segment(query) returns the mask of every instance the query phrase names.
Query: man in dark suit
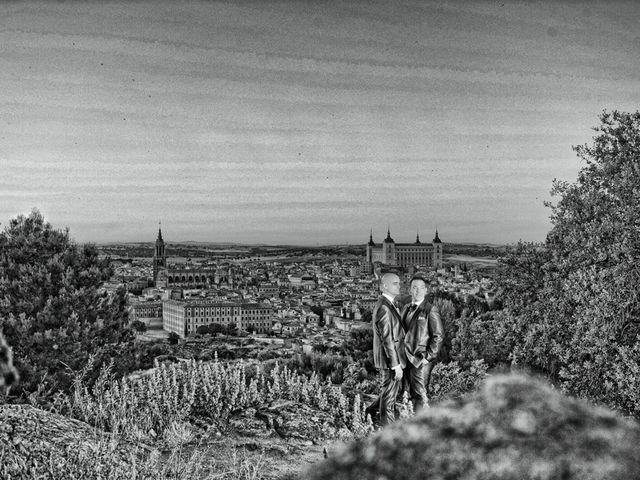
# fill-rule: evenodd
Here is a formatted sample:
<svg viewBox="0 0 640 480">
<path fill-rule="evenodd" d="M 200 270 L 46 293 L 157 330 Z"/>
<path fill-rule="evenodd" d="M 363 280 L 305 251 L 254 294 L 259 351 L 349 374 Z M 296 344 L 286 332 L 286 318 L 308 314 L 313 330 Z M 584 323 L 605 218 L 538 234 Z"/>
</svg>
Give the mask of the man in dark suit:
<svg viewBox="0 0 640 480">
<path fill-rule="evenodd" d="M 402 323 L 405 331 L 404 344 L 405 353 L 407 360 L 404 374 L 409 388 L 409 392 L 415 411 L 424 407 L 428 402 L 427 393 L 431 372 L 434 366 L 444 338 L 444 330 L 438 308 L 430 304 L 425 298 L 427 291 L 427 281 L 421 275 L 414 275 L 410 282 L 410 290 L 412 301 L 402 309 Z"/>
<path fill-rule="evenodd" d="M 380 421 L 382 425 L 395 421 L 395 412 L 394 412 L 396 397 L 402 384 L 403 370 L 406 365 L 406 355 L 403 341 L 404 335 L 399 311 L 394 304 L 394 300 L 400 291 L 400 280 L 397 274 L 391 273 L 385 273 L 381 280 L 381 287 L 382 293 L 375 307 L 372 315 L 373 333 L 373 354 L 375 367 L 381 370 L 383 374 L 383 383 L 379 400 Z"/>
</svg>

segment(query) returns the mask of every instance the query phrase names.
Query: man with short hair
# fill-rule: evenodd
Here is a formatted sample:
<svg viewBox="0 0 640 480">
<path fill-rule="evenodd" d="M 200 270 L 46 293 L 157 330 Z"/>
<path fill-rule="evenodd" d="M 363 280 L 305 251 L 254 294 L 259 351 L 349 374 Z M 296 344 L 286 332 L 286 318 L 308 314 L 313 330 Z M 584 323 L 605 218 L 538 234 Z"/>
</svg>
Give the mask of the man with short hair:
<svg viewBox="0 0 640 480">
<path fill-rule="evenodd" d="M 427 282 L 423 276 L 416 274 L 410 281 L 410 290 L 412 301 L 403 308 L 401 319 L 405 331 L 404 346 L 407 361 L 404 373 L 409 387 L 409 392 L 415 411 L 424 407 L 428 401 L 427 394 L 431 373 L 434 366 L 444 338 L 444 331 L 438 307 L 432 305 L 426 300 Z"/>
<path fill-rule="evenodd" d="M 373 333 L 373 349 L 374 365 L 383 372 L 383 383 L 379 400 L 380 422 L 383 426 L 395 420 L 395 403 L 398 392 L 402 384 L 403 370 L 406 365 L 406 357 L 403 339 L 404 333 L 399 312 L 394 304 L 394 299 L 400 292 L 400 280 L 397 274 L 387 273 L 382 276 L 381 283 L 382 294 L 379 298 L 372 315 Z"/>
</svg>

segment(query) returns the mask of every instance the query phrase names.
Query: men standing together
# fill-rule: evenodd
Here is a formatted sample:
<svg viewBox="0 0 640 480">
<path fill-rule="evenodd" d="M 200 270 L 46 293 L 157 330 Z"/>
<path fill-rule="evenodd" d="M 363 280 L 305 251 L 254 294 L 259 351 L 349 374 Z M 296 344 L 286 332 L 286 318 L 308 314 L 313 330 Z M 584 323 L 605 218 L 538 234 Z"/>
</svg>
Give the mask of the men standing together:
<svg viewBox="0 0 640 480">
<path fill-rule="evenodd" d="M 400 279 L 395 273 L 385 273 L 381 280 L 382 295 L 379 299 L 372 315 L 373 331 L 373 353 L 375 366 L 383 372 L 383 383 L 379 399 L 380 423 L 384 425 L 395 420 L 394 410 L 396 397 L 403 383 L 408 386 L 409 394 L 416 412 L 427 404 L 427 391 L 432 370 L 444 337 L 444 331 L 438 309 L 426 300 L 427 282 L 423 277 L 416 275 L 410 281 L 411 302 L 403 307 L 401 312 L 396 306 L 395 301 L 400 292 Z"/>
</svg>

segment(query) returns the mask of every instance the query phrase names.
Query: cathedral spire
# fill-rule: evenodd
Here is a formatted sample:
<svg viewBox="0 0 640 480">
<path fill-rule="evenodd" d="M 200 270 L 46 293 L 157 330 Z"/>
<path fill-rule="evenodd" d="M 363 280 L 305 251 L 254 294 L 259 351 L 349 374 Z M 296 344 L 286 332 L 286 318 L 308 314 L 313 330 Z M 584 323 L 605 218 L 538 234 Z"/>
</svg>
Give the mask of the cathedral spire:
<svg viewBox="0 0 640 480">
<path fill-rule="evenodd" d="M 376 245 L 375 244 L 372 237 L 372 228 L 370 232 L 370 237 L 368 245 L 372 246 Z"/>
<path fill-rule="evenodd" d="M 419 244 L 421 243 L 419 237 L 419 230 L 417 230 L 416 238 L 416 242 L 414 243 Z"/>
</svg>

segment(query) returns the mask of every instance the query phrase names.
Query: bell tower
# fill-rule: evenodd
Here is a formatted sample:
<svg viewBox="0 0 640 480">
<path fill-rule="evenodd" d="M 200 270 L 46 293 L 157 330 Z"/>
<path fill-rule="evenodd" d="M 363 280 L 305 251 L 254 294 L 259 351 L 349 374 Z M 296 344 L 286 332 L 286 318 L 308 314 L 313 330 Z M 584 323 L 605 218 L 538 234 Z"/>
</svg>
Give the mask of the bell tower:
<svg viewBox="0 0 640 480">
<path fill-rule="evenodd" d="M 435 236 L 432 241 L 433 249 L 432 266 L 438 269 L 443 267 L 443 246 L 442 242 L 439 237 L 438 231 L 436 226 Z"/>
<path fill-rule="evenodd" d="M 369 242 L 366 246 L 366 255 L 365 260 L 367 271 L 369 274 L 373 273 L 373 259 L 372 252 L 373 254 L 373 249 L 376 246 L 373 240 L 372 235 L 372 229 L 371 229 Z"/>
<path fill-rule="evenodd" d="M 155 243 L 155 247 L 153 261 L 153 277 L 154 285 L 158 284 L 157 283 L 158 273 L 160 269 L 166 269 L 167 266 L 166 261 L 165 243 L 162 237 L 161 226 L 161 222 L 159 222 L 158 236 Z"/>
</svg>

